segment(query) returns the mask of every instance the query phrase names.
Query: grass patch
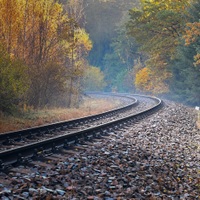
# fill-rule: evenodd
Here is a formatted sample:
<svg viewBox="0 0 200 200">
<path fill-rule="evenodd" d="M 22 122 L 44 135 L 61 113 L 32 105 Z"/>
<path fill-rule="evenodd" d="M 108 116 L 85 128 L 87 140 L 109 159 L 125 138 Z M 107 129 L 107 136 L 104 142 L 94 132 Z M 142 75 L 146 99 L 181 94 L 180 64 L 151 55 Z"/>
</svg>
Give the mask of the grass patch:
<svg viewBox="0 0 200 200">
<path fill-rule="evenodd" d="M 2 113 L 0 113 L 0 133 L 18 130 L 24 129 L 47 124 L 62 121 L 78 118 L 86 116 L 100 113 L 105 111 L 110 110 L 121 105 L 120 101 L 113 98 L 100 98 L 96 99 L 92 98 L 85 98 L 79 109 L 71 108 L 57 108 L 38 110 L 30 110 L 23 113 L 22 115 L 18 116 L 7 116 Z"/>
</svg>

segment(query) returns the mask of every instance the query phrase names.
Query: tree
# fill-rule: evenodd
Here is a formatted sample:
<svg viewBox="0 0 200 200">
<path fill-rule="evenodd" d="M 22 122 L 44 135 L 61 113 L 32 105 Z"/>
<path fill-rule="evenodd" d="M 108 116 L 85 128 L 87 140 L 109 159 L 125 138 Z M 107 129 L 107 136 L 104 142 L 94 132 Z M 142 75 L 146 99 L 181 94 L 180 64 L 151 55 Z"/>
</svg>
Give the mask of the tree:
<svg viewBox="0 0 200 200">
<path fill-rule="evenodd" d="M 0 50 L 0 89 L 1 87 L 0 94 L 0 110 L 7 113 L 13 113 L 17 108 L 18 103 L 23 100 L 24 100 L 25 94 L 28 88 L 29 84 L 29 82 L 27 74 L 27 66 L 24 65 L 21 61 L 17 60 L 12 60 L 9 55 L 5 49 L 1 47 Z"/>
<path fill-rule="evenodd" d="M 65 8 L 68 14 L 69 18 L 73 19 L 78 25 L 80 27 L 84 27 L 85 23 L 86 23 L 85 20 L 85 9 L 86 5 L 84 4 L 84 0 L 68 0 L 66 4 L 66 2 L 64 3 L 63 1 L 63 3 L 65 6 Z"/>
<path fill-rule="evenodd" d="M 21 0 L 0 0 L 0 30 L 1 34 L 0 39 L 1 44 L 6 47 L 8 54 L 13 53 L 13 47 L 16 47 L 17 45 L 17 39 L 20 32 L 20 28 L 22 27 L 22 15 L 21 11 L 23 10 L 23 5 Z"/>
<path fill-rule="evenodd" d="M 125 0 L 127 1 L 121 0 L 97 0 L 93 1 L 89 0 L 85 0 L 84 4 L 85 8 L 85 18 L 87 23 L 85 25 L 86 30 L 90 35 L 91 40 L 93 41 L 93 48 L 90 52 L 88 58 L 91 65 L 97 66 L 103 69 L 104 65 L 104 60 L 105 55 L 110 53 L 111 49 L 110 44 L 112 43 L 112 39 L 116 37 L 118 32 L 116 29 L 117 25 L 121 19 L 125 12 L 126 14 L 130 8 L 134 6 L 138 6 L 138 0 Z"/>
<path fill-rule="evenodd" d="M 200 105 L 200 72 L 199 68 L 194 66 L 194 61 L 193 59 L 196 52 L 195 48 L 191 45 L 189 46 L 185 46 L 183 45 L 178 48 L 178 53 L 176 59 L 175 58 L 171 64 L 171 68 L 173 75 L 171 80 L 170 81 L 170 89 L 172 98 L 179 101 L 193 106 Z"/>
<path fill-rule="evenodd" d="M 70 87 L 69 79 L 73 79 L 73 85 L 75 86 L 83 74 L 83 66 L 85 57 L 92 46 L 89 36 L 85 31 L 78 26 L 76 20 L 80 20 L 82 19 L 77 17 L 79 2 L 74 0 L 76 8 L 70 4 L 68 9 L 64 10 L 64 6 L 56 0 L 0 0 L 0 44 L 6 47 L 9 56 L 14 58 L 14 60 L 21 60 L 28 68 L 29 87 L 27 93 L 27 100 L 28 104 L 36 107 L 34 108 L 48 106 L 56 103 L 55 96 L 65 101 L 70 95 L 68 88 Z M 77 86 L 77 93 L 80 93 L 80 87 Z M 74 12 L 66 13 L 66 10 Z M 65 92 L 66 96 L 62 97 Z M 71 4 L 74 1 L 70 1 Z"/>
<path fill-rule="evenodd" d="M 77 106 L 79 102 L 80 96 L 81 85 L 80 84 L 83 74 L 85 65 L 85 60 L 88 53 L 91 49 L 92 47 L 92 43 L 90 39 L 88 34 L 84 31 L 86 30 L 80 28 L 80 27 L 76 26 L 76 21 L 75 23 L 73 19 L 71 23 L 71 31 L 70 36 L 68 41 L 69 49 L 67 56 L 68 63 L 67 72 L 68 76 L 67 74 L 68 88 L 67 86 L 68 94 L 68 98 L 67 103 L 68 101 L 68 107 L 75 106 L 73 105 Z M 72 104 L 72 102 L 74 98 L 74 102 Z"/>
<path fill-rule="evenodd" d="M 84 74 L 83 82 L 83 86 L 84 90 L 89 91 L 102 91 L 106 85 L 105 81 L 104 80 L 104 74 L 101 72 L 99 68 L 92 66 L 88 66 L 85 71 Z"/>
<path fill-rule="evenodd" d="M 153 92 L 166 92 L 166 82 L 171 76 L 167 67 L 170 62 L 173 58 L 176 52 L 176 49 L 179 43 L 180 38 L 184 31 L 187 15 L 188 0 L 179 1 L 177 0 L 173 1 L 169 0 L 153 0 L 149 1 L 141 0 L 141 8 L 139 9 L 134 8 L 130 12 L 130 20 L 127 26 L 130 35 L 134 37 L 140 46 L 140 50 L 148 54 L 149 57 L 146 65 L 154 75 L 152 78 L 155 78 L 160 82 L 159 85 L 164 87 L 161 91 L 159 86 L 158 90 Z M 162 64 L 163 72 L 165 79 L 159 77 L 161 73 L 158 73 Z M 156 78 L 156 73 L 159 76 Z"/>
<path fill-rule="evenodd" d="M 194 61 L 195 66 L 200 66 L 200 22 L 193 22 L 191 23 L 187 23 L 186 26 L 186 31 L 184 36 L 183 37 L 185 40 L 185 45 L 187 46 L 191 45 L 195 48 L 196 52 L 196 56 L 195 54 L 194 59 L 195 63 Z"/>
<path fill-rule="evenodd" d="M 121 21 L 117 24 L 117 34 L 115 38 L 114 37 L 110 46 L 110 52 L 105 55 L 104 60 L 104 65 L 102 68 L 105 75 L 106 82 L 108 83 L 107 90 L 114 90 L 112 89 L 122 92 L 129 92 L 134 90 L 133 79 L 133 69 L 134 61 L 138 58 L 139 54 L 137 52 L 138 47 L 133 38 L 127 35 L 125 24 L 127 21 L 127 15 L 124 15 L 124 16 Z"/>
<path fill-rule="evenodd" d="M 161 69 L 160 74 L 158 74 L 154 71 L 153 71 L 149 68 L 145 67 L 137 72 L 135 80 L 135 84 L 138 89 L 142 91 L 148 92 L 152 92 L 156 94 L 157 93 L 164 93 L 168 91 L 168 85 L 162 80 L 164 79 L 165 81 L 165 77 L 162 76 L 162 74 L 165 74 Z"/>
<path fill-rule="evenodd" d="M 189 19 L 186 24 L 186 30 L 183 36 L 183 40 L 181 40 L 182 43 L 178 46 L 176 55 L 174 60 L 172 61 L 171 66 L 172 73 L 173 75 L 170 84 L 170 88 L 174 99 L 178 100 L 191 105 L 200 105 L 200 72 L 199 68 L 200 64 L 199 62 L 200 44 L 200 33 L 199 29 L 200 29 L 199 23 L 200 13 L 200 0 L 194 0 L 188 11 L 189 15 Z"/>
<path fill-rule="evenodd" d="M 5 46 L 7 51 L 10 56 L 12 55 L 15 59 L 22 60 L 28 67 L 28 73 L 30 84 L 27 97 L 29 103 L 35 107 L 41 107 L 46 105 L 47 98 L 51 98 L 46 91 L 52 90 L 52 84 L 46 84 L 51 80 L 55 80 L 55 86 L 57 78 L 53 78 L 52 76 L 59 77 L 60 81 L 65 77 L 59 73 L 52 74 L 48 78 L 43 74 L 48 74 L 48 66 L 55 66 L 57 72 L 62 71 L 65 61 L 65 57 L 66 45 L 63 44 L 67 43 L 60 36 L 67 26 L 68 18 L 66 14 L 63 11 L 62 5 L 58 4 L 55 0 L 7 0 L 9 1 L 0 0 L 0 31 L 1 35 L 0 39 L 0 43 Z"/>
</svg>

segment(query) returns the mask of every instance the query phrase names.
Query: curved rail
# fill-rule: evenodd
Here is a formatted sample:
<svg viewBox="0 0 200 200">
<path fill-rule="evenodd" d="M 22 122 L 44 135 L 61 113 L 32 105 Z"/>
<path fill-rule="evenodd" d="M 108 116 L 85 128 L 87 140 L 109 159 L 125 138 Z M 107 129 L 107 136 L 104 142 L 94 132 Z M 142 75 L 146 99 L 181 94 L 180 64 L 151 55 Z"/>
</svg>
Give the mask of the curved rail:
<svg viewBox="0 0 200 200">
<path fill-rule="evenodd" d="M 96 120 L 101 119 L 105 117 L 111 116 L 119 112 L 125 111 L 133 107 L 138 105 L 138 101 L 132 96 L 128 96 L 124 94 L 101 93 L 88 93 L 91 94 L 95 95 L 113 96 L 127 98 L 131 100 L 132 102 L 127 105 L 117 108 L 98 114 L 88 116 L 70 120 L 53 123 L 46 125 L 39 126 L 22 130 L 9 132 L 3 133 L 0 134 L 0 143 L 2 143 L 2 141 L 15 139 L 16 138 L 23 137 L 23 136 L 32 134 L 36 133 L 40 133 L 44 134 L 47 133 L 47 134 L 52 131 L 58 130 L 63 130 L 66 128 L 71 128 L 75 127 L 79 124 L 82 124 L 90 122 Z"/>
<path fill-rule="evenodd" d="M 6 165 L 16 163 L 14 162 L 25 160 L 36 156 L 36 157 L 40 154 L 46 151 L 51 151 L 57 149 L 58 147 L 69 146 L 77 142 L 80 142 L 86 139 L 90 139 L 94 137 L 99 137 L 111 131 L 111 132 L 123 127 L 129 124 L 144 118 L 145 117 L 155 112 L 161 108 L 163 104 L 161 100 L 155 97 L 145 96 L 142 97 L 153 99 L 156 103 L 157 104 L 150 108 L 136 114 L 125 117 L 115 120 L 93 127 L 85 129 L 80 131 L 76 131 L 69 133 L 64 134 L 60 136 L 53 137 L 49 139 L 42 141 L 33 143 L 29 145 L 27 145 L 9 150 L 4 151 L 0 153 L 1 164 L 1 168 L 3 168 L 5 164 Z M 128 94 L 130 95 L 126 95 L 126 97 L 131 98 L 133 98 L 133 96 L 139 96 L 137 95 L 132 95 Z M 63 126 L 63 122 L 61 123 L 56 123 L 56 125 L 60 124 L 60 126 Z M 50 126 L 54 126 L 54 123 L 53 125 Z"/>
</svg>

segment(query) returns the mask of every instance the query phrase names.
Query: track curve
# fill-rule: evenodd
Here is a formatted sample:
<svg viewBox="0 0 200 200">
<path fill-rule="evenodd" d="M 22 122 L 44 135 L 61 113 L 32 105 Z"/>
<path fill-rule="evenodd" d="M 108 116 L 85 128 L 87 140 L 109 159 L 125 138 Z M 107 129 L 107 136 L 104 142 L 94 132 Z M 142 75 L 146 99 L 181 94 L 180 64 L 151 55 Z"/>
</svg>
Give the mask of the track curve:
<svg viewBox="0 0 200 200">
<path fill-rule="evenodd" d="M 17 132 L 8 133 L 0 135 L 1 141 L 8 142 L 12 142 L 13 138 L 24 135 L 28 135 L 32 137 L 34 132 L 38 132 L 43 135 L 48 134 L 55 130 L 63 134 L 56 136 L 36 142 L 36 141 L 22 146 L 14 147 L 10 149 L 2 150 L 0 153 L 1 166 L 2 170 L 5 166 L 21 161 L 24 161 L 31 158 L 36 157 L 42 152 L 48 151 L 52 151 L 60 147 L 70 146 L 71 145 L 84 140 L 89 140 L 95 137 L 100 137 L 105 134 L 109 131 L 113 131 L 128 125 L 129 124 L 137 121 L 144 118 L 162 108 L 163 102 L 159 99 L 155 97 L 137 95 L 123 94 L 111 94 L 114 96 L 120 96 L 126 98 L 132 99 L 132 102 L 125 106 L 107 112 L 102 114 L 87 117 L 69 121 L 52 124 L 46 126 L 38 127 L 31 129 L 24 130 Z M 100 119 L 106 117 L 115 115 L 125 111 L 134 107 L 139 104 L 136 98 L 143 98 L 150 99 L 156 103 L 149 108 L 144 109 L 142 112 L 132 113 L 125 116 L 113 119 L 111 121 L 98 124 L 88 128 L 84 128 L 81 130 L 75 130 L 68 132 L 66 130 L 67 128 L 77 126 L 77 123 L 82 124 L 85 122 L 89 122 Z M 22 143 L 24 141 L 20 138 Z M 104 93 L 103 95 L 109 95 Z"/>
</svg>

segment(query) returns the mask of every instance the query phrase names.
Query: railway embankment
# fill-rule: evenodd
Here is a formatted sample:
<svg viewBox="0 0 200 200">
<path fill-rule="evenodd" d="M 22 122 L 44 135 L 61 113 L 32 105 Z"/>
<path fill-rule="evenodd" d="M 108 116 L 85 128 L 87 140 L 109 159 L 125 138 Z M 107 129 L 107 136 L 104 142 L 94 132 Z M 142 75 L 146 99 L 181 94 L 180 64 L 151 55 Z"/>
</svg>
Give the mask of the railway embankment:
<svg viewBox="0 0 200 200">
<path fill-rule="evenodd" d="M 26 166 L 19 166 L 13 169 L 8 173 L 0 173 L 0 179 L 3 180 L 0 185 L 0 194 L 2 198 L 37 199 L 67 199 L 72 200 L 79 199 L 110 200 L 151 199 L 161 200 L 162 199 L 200 199 L 200 132 L 196 125 L 196 112 L 192 109 L 169 101 L 165 101 L 165 106 L 160 111 L 126 127 L 110 132 L 106 135 L 99 138 L 84 142 L 84 144 L 74 146 L 69 149 L 56 154 L 51 154 L 43 160 L 33 162 Z"/>
</svg>

